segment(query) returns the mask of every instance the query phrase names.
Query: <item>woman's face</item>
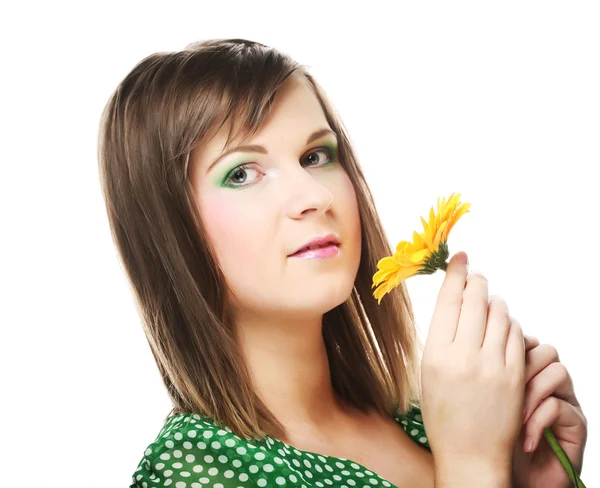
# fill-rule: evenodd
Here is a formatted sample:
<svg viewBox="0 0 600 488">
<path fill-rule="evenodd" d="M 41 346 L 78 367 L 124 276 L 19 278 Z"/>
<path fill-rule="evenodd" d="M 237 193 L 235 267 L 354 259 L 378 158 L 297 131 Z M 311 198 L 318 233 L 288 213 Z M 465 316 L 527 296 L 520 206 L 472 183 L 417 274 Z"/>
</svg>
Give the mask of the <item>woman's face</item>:
<svg viewBox="0 0 600 488">
<path fill-rule="evenodd" d="M 226 128 L 192 154 L 190 175 L 201 217 L 210 243 L 234 296 L 232 304 L 237 311 L 261 317 L 289 314 L 295 317 L 321 315 L 345 301 L 351 294 L 359 264 L 361 252 L 360 218 L 354 187 L 335 154 L 337 145 L 335 133 L 322 131 L 330 128 L 317 99 L 305 78 L 290 77 L 283 86 L 274 102 L 271 113 L 255 136 L 246 143 L 264 147 L 230 152 L 213 164 L 222 153 L 238 146 L 234 140 L 225 148 Z M 308 242 L 332 233 L 337 236 L 341 244 L 337 255 L 321 259 L 310 259 L 288 256 Z"/>
</svg>

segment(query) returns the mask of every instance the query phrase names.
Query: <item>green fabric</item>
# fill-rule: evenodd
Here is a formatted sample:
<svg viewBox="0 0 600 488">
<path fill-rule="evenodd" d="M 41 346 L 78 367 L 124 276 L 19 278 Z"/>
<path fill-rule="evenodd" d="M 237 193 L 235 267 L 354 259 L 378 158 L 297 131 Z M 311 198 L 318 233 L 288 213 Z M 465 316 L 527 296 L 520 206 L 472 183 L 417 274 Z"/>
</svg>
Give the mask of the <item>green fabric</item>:
<svg viewBox="0 0 600 488">
<path fill-rule="evenodd" d="M 247 441 L 232 433 L 229 428 L 222 429 L 209 418 L 195 414 L 187 413 L 172 416 L 167 420 L 155 440 L 149 445 L 132 478 L 132 483 L 129 488 L 156 488 L 161 487 L 184 488 L 289 487 L 329 487 L 352 488 L 395 487 L 395 485 L 352 460 L 328 456 L 306 451 L 302 451 L 269 436 L 265 436 L 262 441 Z M 393 416 L 412 440 L 430 451 L 421 415 L 420 405 L 412 404 L 410 409 L 404 416 L 397 410 Z"/>
</svg>

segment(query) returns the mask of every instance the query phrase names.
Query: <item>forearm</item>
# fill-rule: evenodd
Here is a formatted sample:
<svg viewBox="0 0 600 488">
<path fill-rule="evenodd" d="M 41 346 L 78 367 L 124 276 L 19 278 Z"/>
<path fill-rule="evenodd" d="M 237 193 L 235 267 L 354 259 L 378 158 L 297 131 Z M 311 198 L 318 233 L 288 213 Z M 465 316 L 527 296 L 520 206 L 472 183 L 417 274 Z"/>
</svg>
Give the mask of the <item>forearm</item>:
<svg viewBox="0 0 600 488">
<path fill-rule="evenodd" d="M 511 463 L 491 463 L 472 460 L 473 461 L 449 462 L 435 465 L 434 476 L 434 488 L 512 488 Z"/>
</svg>

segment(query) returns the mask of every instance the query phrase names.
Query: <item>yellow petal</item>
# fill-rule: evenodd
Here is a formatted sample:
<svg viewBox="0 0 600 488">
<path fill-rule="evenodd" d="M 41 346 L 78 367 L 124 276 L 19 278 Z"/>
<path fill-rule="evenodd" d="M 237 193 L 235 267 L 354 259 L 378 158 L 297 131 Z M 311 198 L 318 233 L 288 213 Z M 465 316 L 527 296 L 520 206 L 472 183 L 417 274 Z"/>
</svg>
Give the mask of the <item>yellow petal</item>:
<svg viewBox="0 0 600 488">
<path fill-rule="evenodd" d="M 446 245 L 450 231 L 462 215 L 469 212 L 470 204 L 460 202 L 461 193 L 453 193 L 448 197 L 438 197 L 436 208 L 431 207 L 429 211 L 428 220 L 420 217 L 423 228 L 423 233 L 413 232 L 412 241 L 400 241 L 393 255 L 380 259 L 377 265 L 378 271 L 374 274 L 372 288 L 377 287 L 374 292 L 374 296 L 380 304 L 381 298 L 404 280 L 418 273 L 428 261 L 431 255 L 438 252 L 442 244 Z"/>
</svg>

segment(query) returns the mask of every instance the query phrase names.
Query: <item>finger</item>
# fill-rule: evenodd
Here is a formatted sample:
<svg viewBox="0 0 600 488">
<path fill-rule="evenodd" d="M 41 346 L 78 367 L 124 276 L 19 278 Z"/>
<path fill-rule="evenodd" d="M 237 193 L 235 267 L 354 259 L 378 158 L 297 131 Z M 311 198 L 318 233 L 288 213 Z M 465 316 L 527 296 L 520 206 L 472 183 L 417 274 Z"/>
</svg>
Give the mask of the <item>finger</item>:
<svg viewBox="0 0 600 488">
<path fill-rule="evenodd" d="M 575 443 L 580 442 L 581 432 L 586 427 L 579 412 L 570 404 L 551 395 L 541 403 L 533 413 L 526 426 L 526 434 L 523 448 L 528 452 L 533 452 L 537 448 L 546 428 L 551 428 L 554 434 L 560 441 L 561 447 L 566 450 L 565 443 Z M 529 438 L 532 444 L 530 451 L 526 449 Z"/>
<path fill-rule="evenodd" d="M 522 330 L 519 323 L 515 319 L 511 319 L 506 349 L 506 357 L 505 355 L 507 369 L 510 367 L 519 378 L 523 378 L 523 383 L 525 376 L 525 344 Z"/>
<path fill-rule="evenodd" d="M 574 392 L 572 380 L 566 368 L 562 363 L 554 362 L 549 365 L 529 382 L 526 389 L 525 402 L 525 409 L 524 424 L 528 419 L 532 412 L 547 398 L 551 396 L 557 397 L 570 403 L 570 399 L 574 397 Z"/>
<path fill-rule="evenodd" d="M 466 350 L 479 350 L 483 345 L 487 322 L 489 302 L 488 287 L 488 280 L 482 273 L 472 272 L 468 274 L 464 291 L 463 302 L 456 334 L 454 341 L 457 344 L 462 344 Z"/>
<path fill-rule="evenodd" d="M 490 299 L 487 318 L 487 329 L 486 327 L 484 342 L 482 347 L 486 350 L 486 355 L 498 358 L 504 364 L 506 360 L 506 351 L 510 325 L 510 317 L 508 311 L 508 307 L 505 301 L 500 296 L 492 295 Z"/>
<path fill-rule="evenodd" d="M 524 334 L 525 344 L 526 351 L 530 351 L 529 350 L 540 345 L 540 342 L 536 337 L 527 335 L 528 334 Z"/>
<path fill-rule="evenodd" d="M 550 364 L 554 362 L 559 362 L 559 356 L 556 348 L 548 344 L 544 344 L 529 350 L 526 355 L 526 381 L 528 382 L 537 375 Z"/>
<path fill-rule="evenodd" d="M 463 301 L 463 293 L 465 286 L 466 277 L 468 272 L 467 255 L 462 251 L 452 256 L 447 268 L 444 280 L 440 289 L 429 329 L 427 341 L 439 344 L 449 344 L 454 340 Z"/>
</svg>

